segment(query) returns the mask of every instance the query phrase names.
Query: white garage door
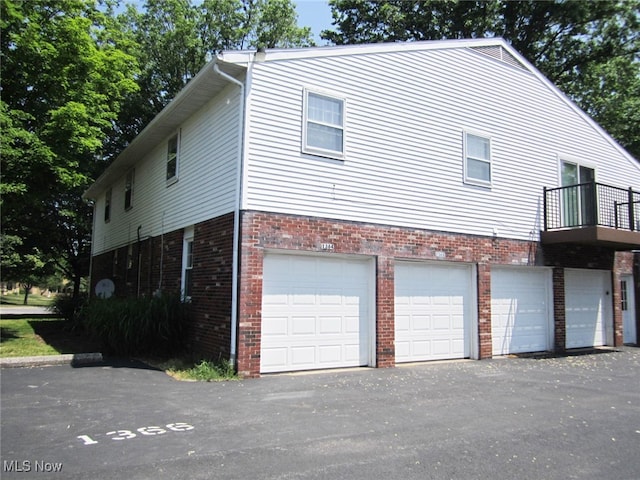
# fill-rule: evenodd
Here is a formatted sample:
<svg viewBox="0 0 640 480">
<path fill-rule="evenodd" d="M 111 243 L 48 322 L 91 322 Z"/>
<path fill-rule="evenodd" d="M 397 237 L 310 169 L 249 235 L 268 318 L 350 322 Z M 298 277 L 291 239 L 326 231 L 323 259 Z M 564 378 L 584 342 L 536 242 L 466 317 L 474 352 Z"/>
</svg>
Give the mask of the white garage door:
<svg viewBox="0 0 640 480">
<path fill-rule="evenodd" d="M 543 269 L 497 268 L 493 267 L 491 274 L 491 310 L 493 355 L 503 355 L 513 353 L 544 351 L 551 349 L 552 335 L 552 314 L 550 310 L 551 302 L 550 271 Z"/>
<path fill-rule="evenodd" d="M 566 348 L 575 348 L 606 345 L 607 341 L 606 320 L 609 315 L 611 298 L 608 294 L 611 290 L 610 272 L 595 270 L 575 270 L 565 269 L 565 305 L 566 327 Z"/>
<path fill-rule="evenodd" d="M 372 268 L 369 261 L 353 260 L 338 258 L 274 254 L 266 254 L 264 260 L 261 341 L 261 372 L 274 372 L 368 365 L 370 361 L 370 308 Z"/>
<path fill-rule="evenodd" d="M 396 263 L 395 272 L 395 342 L 396 362 L 406 362 L 443 359 L 464 358 L 470 356 L 470 330 L 472 313 L 472 268 L 467 265 L 408 263 Z"/>
</svg>

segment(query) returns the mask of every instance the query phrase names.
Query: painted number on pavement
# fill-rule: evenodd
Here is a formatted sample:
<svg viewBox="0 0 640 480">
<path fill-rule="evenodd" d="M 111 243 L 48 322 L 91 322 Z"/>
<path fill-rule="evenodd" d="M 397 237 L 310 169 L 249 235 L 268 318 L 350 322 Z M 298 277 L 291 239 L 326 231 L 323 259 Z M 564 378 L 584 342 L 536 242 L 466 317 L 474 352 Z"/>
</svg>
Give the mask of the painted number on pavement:
<svg viewBox="0 0 640 480">
<path fill-rule="evenodd" d="M 129 440 L 135 438 L 139 435 L 144 436 L 153 436 L 162 435 L 171 432 L 182 432 L 192 430 L 195 428 L 191 425 L 186 423 L 179 422 L 167 424 L 163 427 L 157 426 L 149 426 L 138 428 L 135 432 L 127 429 L 110 431 L 104 434 L 112 440 L 119 441 Z M 85 446 L 100 443 L 88 435 L 81 435 L 76 437 L 81 440 Z"/>
</svg>

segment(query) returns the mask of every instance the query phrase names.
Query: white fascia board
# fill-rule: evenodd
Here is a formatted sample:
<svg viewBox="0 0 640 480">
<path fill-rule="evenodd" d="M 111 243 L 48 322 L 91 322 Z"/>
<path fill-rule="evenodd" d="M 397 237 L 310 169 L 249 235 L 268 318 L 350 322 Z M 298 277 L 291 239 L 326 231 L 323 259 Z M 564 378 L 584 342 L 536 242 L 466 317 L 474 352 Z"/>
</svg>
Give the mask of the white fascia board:
<svg viewBox="0 0 640 480">
<path fill-rule="evenodd" d="M 196 76 L 188 82 L 184 88 L 151 121 L 116 158 L 90 187 L 83 193 L 83 198 L 94 200 L 115 181 L 123 175 L 148 153 L 180 126 L 185 121 L 226 86 L 228 82 L 220 78 L 213 70 L 214 65 L 218 64 L 220 68 L 235 77 L 246 72 L 246 68 L 240 65 L 227 64 L 219 58 L 215 58 L 204 66 Z"/>
<path fill-rule="evenodd" d="M 489 46 L 505 46 L 506 42 L 502 38 L 496 37 L 494 38 L 447 40 L 392 42 L 384 42 L 369 44 L 330 46 L 284 49 L 267 49 L 263 58 L 257 61 L 271 61 L 329 57 L 398 52 L 437 50 L 457 48 Z M 255 61 L 253 57 L 259 55 L 254 51 L 245 50 L 241 51 L 226 51 L 220 54 L 219 58 L 227 62 L 241 64 Z"/>
</svg>

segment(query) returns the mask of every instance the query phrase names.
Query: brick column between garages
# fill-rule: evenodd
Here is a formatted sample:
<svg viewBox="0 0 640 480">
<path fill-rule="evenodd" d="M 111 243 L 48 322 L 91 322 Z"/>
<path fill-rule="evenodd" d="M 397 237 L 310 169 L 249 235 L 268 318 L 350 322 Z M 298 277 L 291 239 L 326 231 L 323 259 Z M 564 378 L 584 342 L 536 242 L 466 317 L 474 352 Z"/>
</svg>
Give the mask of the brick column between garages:
<svg viewBox="0 0 640 480">
<path fill-rule="evenodd" d="M 395 303 L 394 280 L 394 259 L 389 257 L 377 256 L 376 274 L 376 367 L 393 367 L 395 363 Z"/>
<path fill-rule="evenodd" d="M 553 304 L 554 326 L 554 351 L 559 352 L 565 351 L 566 347 L 566 334 L 565 291 L 564 268 L 560 267 L 555 267 L 553 270 Z"/>
<path fill-rule="evenodd" d="M 263 262 L 264 252 L 262 248 L 257 247 L 258 228 L 252 224 L 251 216 L 242 216 L 242 243 L 240 263 L 240 276 L 242 280 L 239 285 L 238 298 L 238 328 L 237 351 L 237 370 L 240 377 L 258 377 L 260 373 L 261 339 L 262 296 L 263 286 Z"/>
<path fill-rule="evenodd" d="M 479 351 L 479 359 L 492 358 L 491 305 L 491 268 L 490 264 L 482 263 L 477 264 L 477 273 L 478 279 L 477 283 L 478 293 L 478 321 Z"/>
</svg>

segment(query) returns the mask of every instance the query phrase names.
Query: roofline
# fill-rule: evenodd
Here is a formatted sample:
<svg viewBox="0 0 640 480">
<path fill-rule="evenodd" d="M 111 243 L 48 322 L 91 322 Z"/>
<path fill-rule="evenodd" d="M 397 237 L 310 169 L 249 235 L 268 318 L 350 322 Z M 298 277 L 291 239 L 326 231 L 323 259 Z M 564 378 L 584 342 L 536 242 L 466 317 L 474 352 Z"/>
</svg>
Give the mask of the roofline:
<svg viewBox="0 0 640 480">
<path fill-rule="evenodd" d="M 384 53 L 398 51 L 421 51 L 450 49 L 466 47 L 499 46 L 508 46 L 507 42 L 501 37 L 493 37 L 489 38 L 415 41 L 391 42 L 384 42 L 365 44 L 345 45 L 279 49 L 267 49 L 263 61 L 291 60 L 305 58 L 314 58 L 353 55 Z M 238 51 L 230 50 L 221 53 L 218 57 L 226 62 L 239 64 L 250 63 L 256 54 L 255 50 L 242 50 Z"/>
<path fill-rule="evenodd" d="M 192 94 L 203 86 L 212 76 L 216 76 L 213 68 L 216 64 L 223 68 L 224 65 L 229 63 L 218 57 L 215 57 L 205 65 L 180 91 L 145 127 L 120 153 L 115 159 L 83 194 L 82 198 L 86 200 L 95 199 L 100 192 L 108 187 L 110 183 L 114 181 L 115 171 L 124 168 L 130 168 L 129 159 L 136 151 L 144 148 L 149 137 L 164 123 L 171 118 L 174 113 Z M 241 64 L 236 67 L 244 68 Z"/>
<path fill-rule="evenodd" d="M 136 162 L 131 158 L 136 156 L 136 150 L 144 150 L 149 139 L 160 126 L 169 122 L 173 114 L 181 104 L 215 75 L 213 67 L 217 64 L 221 67 L 233 65 L 237 69 L 247 69 L 251 63 L 316 58 L 373 54 L 382 53 L 441 50 L 493 46 L 500 46 L 520 61 L 525 68 L 533 74 L 572 109 L 586 120 L 588 124 L 634 165 L 640 172 L 640 162 L 628 152 L 596 122 L 580 108 L 521 54 L 500 36 L 491 38 L 395 42 L 334 46 L 311 47 L 287 49 L 269 49 L 262 53 L 254 50 L 224 51 L 205 65 L 200 71 L 176 96 L 131 142 L 83 194 L 83 199 L 94 199 L 114 181 Z"/>
</svg>

